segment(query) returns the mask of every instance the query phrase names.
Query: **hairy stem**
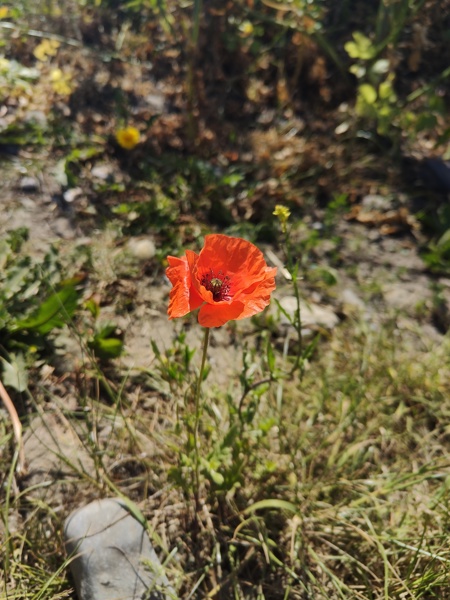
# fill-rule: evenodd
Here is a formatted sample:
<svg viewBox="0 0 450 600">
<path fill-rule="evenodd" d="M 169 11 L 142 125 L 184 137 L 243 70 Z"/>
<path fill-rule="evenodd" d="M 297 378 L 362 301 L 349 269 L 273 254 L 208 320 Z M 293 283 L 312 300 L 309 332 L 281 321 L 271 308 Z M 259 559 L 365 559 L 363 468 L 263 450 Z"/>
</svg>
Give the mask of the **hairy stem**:
<svg viewBox="0 0 450 600">
<path fill-rule="evenodd" d="M 194 452 L 195 474 L 195 501 L 197 512 L 200 507 L 199 497 L 200 485 L 200 465 L 199 444 L 198 435 L 201 410 L 200 403 L 201 387 L 204 376 L 207 352 L 209 342 L 210 328 L 205 328 L 203 343 L 202 357 L 196 388 L 194 400 L 195 411 L 194 432 Z"/>
</svg>

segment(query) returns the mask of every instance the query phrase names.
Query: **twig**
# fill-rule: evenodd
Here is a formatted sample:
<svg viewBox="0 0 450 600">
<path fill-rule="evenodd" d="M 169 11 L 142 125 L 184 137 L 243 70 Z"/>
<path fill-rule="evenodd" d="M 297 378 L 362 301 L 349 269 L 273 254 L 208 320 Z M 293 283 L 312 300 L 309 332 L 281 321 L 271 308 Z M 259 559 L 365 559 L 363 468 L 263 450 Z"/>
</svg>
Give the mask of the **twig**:
<svg viewBox="0 0 450 600">
<path fill-rule="evenodd" d="M 54 40 L 66 45 L 79 48 L 81 52 L 85 55 L 98 58 L 104 62 L 109 62 L 113 59 L 123 63 L 141 66 L 150 69 L 154 66 L 150 61 L 141 61 L 131 57 L 122 57 L 119 52 L 103 52 L 96 48 L 89 49 L 82 41 L 49 32 L 23 28 L 13 23 L 7 22 L 0 22 L 0 29 L 7 29 L 11 31 L 32 37 Z"/>
<path fill-rule="evenodd" d="M 22 435 L 22 426 L 15 407 L 0 379 L 0 396 L 10 416 L 13 426 L 14 435 L 18 448 L 18 452 L 17 473 L 24 473 L 26 469 L 25 462 L 25 456 Z"/>
<path fill-rule="evenodd" d="M 84 45 L 80 41 L 72 38 L 68 38 L 60 35 L 49 32 L 42 31 L 31 29 L 24 29 L 20 27 L 13 23 L 7 22 L 0 22 L 0 28 L 7 29 L 27 35 L 31 37 L 35 37 L 43 39 L 49 39 L 53 40 L 69 45 L 77 47 L 81 47 Z"/>
</svg>

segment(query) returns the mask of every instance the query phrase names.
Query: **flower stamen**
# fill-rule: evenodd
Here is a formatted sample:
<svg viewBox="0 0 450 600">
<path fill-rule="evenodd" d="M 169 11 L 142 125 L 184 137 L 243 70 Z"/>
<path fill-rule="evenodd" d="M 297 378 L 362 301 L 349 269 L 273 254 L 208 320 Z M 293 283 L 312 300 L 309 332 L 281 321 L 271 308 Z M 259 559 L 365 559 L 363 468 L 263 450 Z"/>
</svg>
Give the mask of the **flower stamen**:
<svg viewBox="0 0 450 600">
<path fill-rule="evenodd" d="M 217 276 L 211 268 L 208 274 L 203 275 L 201 280 L 201 284 L 208 290 L 212 293 L 213 299 L 216 302 L 218 302 L 231 299 L 230 292 L 230 280 L 229 276 L 224 275 L 222 271 L 218 271 Z"/>
</svg>

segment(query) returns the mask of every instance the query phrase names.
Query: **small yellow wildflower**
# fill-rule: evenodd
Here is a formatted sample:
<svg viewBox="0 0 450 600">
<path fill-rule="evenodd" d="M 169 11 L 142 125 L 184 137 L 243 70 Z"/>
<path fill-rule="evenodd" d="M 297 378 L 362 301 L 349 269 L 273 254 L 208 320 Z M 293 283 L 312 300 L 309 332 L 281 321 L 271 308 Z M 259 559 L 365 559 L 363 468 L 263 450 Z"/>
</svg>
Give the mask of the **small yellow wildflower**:
<svg viewBox="0 0 450 600">
<path fill-rule="evenodd" d="M 244 37 L 248 37 L 252 34 L 254 29 L 252 24 L 250 21 L 246 20 L 247 21 L 243 21 L 239 27 L 239 29 Z"/>
<path fill-rule="evenodd" d="M 130 126 L 125 128 L 117 130 L 115 136 L 118 143 L 121 147 L 127 150 L 131 150 L 139 143 L 140 139 L 140 132 L 135 128 Z"/>
<path fill-rule="evenodd" d="M 33 51 L 34 56 L 40 61 L 45 62 L 48 58 L 56 55 L 58 51 L 59 45 L 60 47 L 60 42 L 55 40 L 44 39 Z"/>
<path fill-rule="evenodd" d="M 286 206 L 277 204 L 272 214 L 278 218 L 283 232 L 284 234 L 286 231 L 286 225 L 291 213 L 289 209 Z"/>
<path fill-rule="evenodd" d="M 69 73 L 64 73 L 60 68 L 54 68 L 50 73 L 50 78 L 53 89 L 56 93 L 63 96 L 67 96 L 71 94 L 73 90 L 72 75 Z"/>
</svg>

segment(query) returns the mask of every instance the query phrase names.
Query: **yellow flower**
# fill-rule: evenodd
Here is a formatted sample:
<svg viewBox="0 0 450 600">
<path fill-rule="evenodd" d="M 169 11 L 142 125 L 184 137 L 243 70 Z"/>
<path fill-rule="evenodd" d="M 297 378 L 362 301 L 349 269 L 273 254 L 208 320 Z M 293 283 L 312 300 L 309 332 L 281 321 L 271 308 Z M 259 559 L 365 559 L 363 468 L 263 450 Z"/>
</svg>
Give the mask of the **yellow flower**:
<svg viewBox="0 0 450 600">
<path fill-rule="evenodd" d="M 278 218 L 283 232 L 284 234 L 286 231 L 286 225 L 291 213 L 290 212 L 290 211 L 286 206 L 282 205 L 276 205 L 272 215 L 276 216 Z"/>
<path fill-rule="evenodd" d="M 72 79 L 72 75 L 67 73 L 63 73 L 62 69 L 56 68 L 51 71 L 50 77 L 54 91 L 58 94 L 64 96 L 70 95 L 73 90 Z"/>
<path fill-rule="evenodd" d="M 115 136 L 118 143 L 121 147 L 127 150 L 131 150 L 139 143 L 140 139 L 140 132 L 135 128 L 130 126 L 125 128 L 117 130 Z"/>
<path fill-rule="evenodd" d="M 34 50 L 33 54 L 38 60 L 43 62 L 47 60 L 48 57 L 56 55 L 60 45 L 60 41 L 44 39 Z"/>
<path fill-rule="evenodd" d="M 243 21 L 239 27 L 239 29 L 241 32 L 243 37 L 248 37 L 253 34 L 254 29 L 252 24 L 250 21 L 246 20 L 247 21 Z"/>
</svg>

